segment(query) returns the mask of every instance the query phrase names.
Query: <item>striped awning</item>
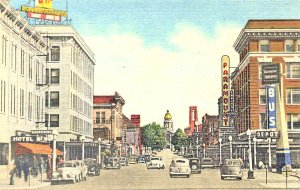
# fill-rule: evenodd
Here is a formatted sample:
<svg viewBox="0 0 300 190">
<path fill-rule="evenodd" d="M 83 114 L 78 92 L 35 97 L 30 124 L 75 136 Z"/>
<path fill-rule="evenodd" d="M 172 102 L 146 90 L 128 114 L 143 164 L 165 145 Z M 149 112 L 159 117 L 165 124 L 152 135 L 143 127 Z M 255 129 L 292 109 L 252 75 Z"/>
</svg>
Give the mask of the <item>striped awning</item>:
<svg viewBox="0 0 300 190">
<path fill-rule="evenodd" d="M 53 153 L 53 149 L 47 144 L 43 144 L 25 143 L 16 143 L 15 146 L 15 153 L 16 155 L 31 154 L 36 154 L 40 155 L 51 154 Z M 59 155 L 63 155 L 63 152 L 62 152 L 57 149 L 56 150 L 56 154 Z"/>
</svg>

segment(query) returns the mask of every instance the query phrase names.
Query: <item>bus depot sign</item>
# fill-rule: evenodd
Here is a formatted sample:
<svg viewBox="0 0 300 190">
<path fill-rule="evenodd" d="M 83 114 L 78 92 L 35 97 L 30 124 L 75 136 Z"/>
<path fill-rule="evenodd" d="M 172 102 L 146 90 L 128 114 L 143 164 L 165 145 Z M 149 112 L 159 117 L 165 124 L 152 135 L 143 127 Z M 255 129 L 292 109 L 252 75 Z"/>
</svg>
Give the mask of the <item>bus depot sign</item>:
<svg viewBox="0 0 300 190">
<path fill-rule="evenodd" d="M 266 65 L 262 65 L 262 84 L 275 84 L 280 82 L 280 69 L 279 64 L 264 64 Z"/>
<path fill-rule="evenodd" d="M 259 139 L 263 139 L 272 138 L 276 139 L 279 138 L 280 134 L 278 131 L 262 130 L 264 131 L 257 131 L 256 134 L 256 138 Z"/>
<path fill-rule="evenodd" d="M 230 110 L 229 109 L 229 103 L 230 105 L 229 99 L 229 95 L 230 85 L 229 81 L 230 81 L 229 71 L 230 65 L 230 61 L 229 56 L 225 55 L 221 57 L 221 69 L 222 91 L 222 108 L 223 112 L 222 125 L 224 127 L 228 127 L 229 125 L 229 116 L 228 114 Z"/>
<path fill-rule="evenodd" d="M 267 87 L 268 104 L 267 110 L 268 114 L 268 128 L 271 129 L 276 129 L 276 91 L 275 86 L 267 86 L 266 89 Z"/>
</svg>

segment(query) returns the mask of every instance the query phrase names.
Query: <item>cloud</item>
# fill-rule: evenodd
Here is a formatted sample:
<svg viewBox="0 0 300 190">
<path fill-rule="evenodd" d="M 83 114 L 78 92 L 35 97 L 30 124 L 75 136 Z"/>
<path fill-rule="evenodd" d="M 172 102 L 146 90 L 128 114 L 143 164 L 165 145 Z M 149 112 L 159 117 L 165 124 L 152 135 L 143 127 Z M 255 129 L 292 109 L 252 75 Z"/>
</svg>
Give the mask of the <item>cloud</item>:
<svg viewBox="0 0 300 190">
<path fill-rule="evenodd" d="M 95 95 L 108 95 L 118 91 L 125 100 L 124 112 L 129 118 L 131 114 L 140 114 L 142 125 L 152 122 L 156 122 L 162 124 L 164 115 L 168 108 L 173 116 L 175 128 L 183 128 L 188 126 L 188 112 L 189 106 L 198 105 L 199 116 L 199 120 L 205 113 L 217 115 L 217 99 L 221 95 L 220 72 L 220 64 L 221 56 L 225 54 L 230 56 L 234 66 L 238 64 L 238 57 L 232 46 L 240 31 L 240 27 L 232 24 L 216 26 L 216 30 L 214 35 L 206 35 L 201 28 L 189 23 L 178 23 L 174 32 L 169 35 L 169 44 L 172 48 L 167 49 L 159 46 L 146 46 L 142 37 L 134 33 L 115 33 L 84 37 L 96 56 L 95 77 Z"/>
</svg>

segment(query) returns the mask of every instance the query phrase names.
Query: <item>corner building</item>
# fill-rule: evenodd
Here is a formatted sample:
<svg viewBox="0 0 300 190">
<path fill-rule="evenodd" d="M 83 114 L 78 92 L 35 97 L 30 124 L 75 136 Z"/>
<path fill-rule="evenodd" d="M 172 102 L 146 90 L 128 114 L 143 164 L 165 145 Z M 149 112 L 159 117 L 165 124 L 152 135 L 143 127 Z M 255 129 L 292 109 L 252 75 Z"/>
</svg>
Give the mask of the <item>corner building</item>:
<svg viewBox="0 0 300 190">
<path fill-rule="evenodd" d="M 94 69 L 95 61 L 94 54 L 74 28 L 70 25 L 39 25 L 35 27 L 40 33 L 50 44 L 48 56 L 47 55 L 46 83 L 48 86 L 45 90 L 44 94 L 45 100 L 45 127 L 50 130 L 55 129 L 59 132 L 57 141 L 77 141 L 84 136 L 87 141 L 93 141 L 93 115 L 92 117 L 93 105 L 94 79 Z"/>
<path fill-rule="evenodd" d="M 249 20 L 238 37 L 234 45 L 235 50 L 239 53 L 240 59 L 239 65 L 232 74 L 231 78 L 232 82 L 232 89 L 234 89 L 234 106 L 235 110 L 238 114 L 234 118 L 234 123 L 240 134 L 245 132 L 248 129 L 252 130 L 267 129 L 267 125 L 266 86 L 262 84 L 262 76 L 261 69 L 263 64 L 272 64 L 279 63 L 283 66 L 281 73 L 284 73 L 283 90 L 284 97 L 289 139 L 292 159 L 292 164 L 299 163 L 300 159 L 299 149 L 300 147 L 300 87 L 300 20 Z M 271 149 L 276 149 L 273 145 Z"/>
</svg>

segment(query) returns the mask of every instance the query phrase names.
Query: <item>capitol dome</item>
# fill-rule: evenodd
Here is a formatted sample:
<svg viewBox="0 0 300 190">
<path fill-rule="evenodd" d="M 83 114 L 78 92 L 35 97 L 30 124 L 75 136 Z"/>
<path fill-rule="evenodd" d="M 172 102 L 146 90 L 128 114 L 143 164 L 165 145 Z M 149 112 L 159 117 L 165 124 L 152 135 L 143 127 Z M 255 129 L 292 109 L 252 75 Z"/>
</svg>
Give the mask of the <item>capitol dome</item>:
<svg viewBox="0 0 300 190">
<path fill-rule="evenodd" d="M 169 110 L 167 110 L 167 112 L 164 117 L 165 120 L 172 120 L 172 116 L 169 112 Z"/>
</svg>

